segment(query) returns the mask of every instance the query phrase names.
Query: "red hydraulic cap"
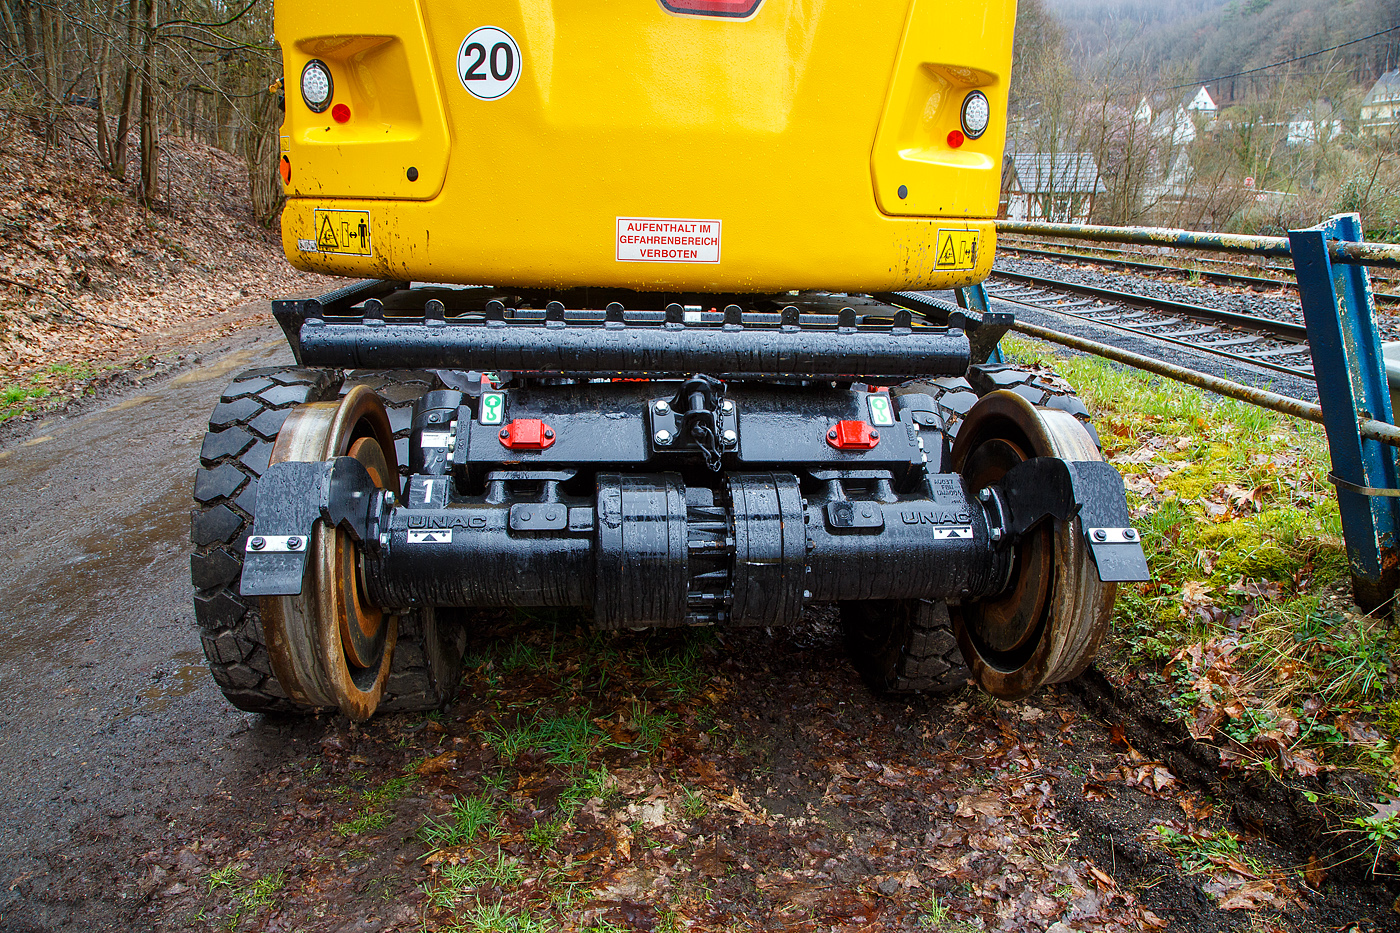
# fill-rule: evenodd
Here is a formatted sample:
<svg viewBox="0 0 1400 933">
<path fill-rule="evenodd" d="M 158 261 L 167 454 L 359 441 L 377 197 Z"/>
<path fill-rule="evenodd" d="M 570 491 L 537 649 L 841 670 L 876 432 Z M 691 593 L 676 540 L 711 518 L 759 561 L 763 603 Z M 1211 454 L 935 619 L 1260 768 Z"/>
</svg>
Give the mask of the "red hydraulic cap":
<svg viewBox="0 0 1400 933">
<path fill-rule="evenodd" d="M 498 435 L 501 445 L 513 450 L 545 450 L 555 443 L 555 431 L 540 419 L 518 419 L 511 422 L 500 430 Z"/>
<path fill-rule="evenodd" d="M 842 420 L 827 432 L 827 441 L 832 447 L 842 450 L 871 450 L 879 444 L 879 434 L 867 422 L 856 420 Z"/>
</svg>

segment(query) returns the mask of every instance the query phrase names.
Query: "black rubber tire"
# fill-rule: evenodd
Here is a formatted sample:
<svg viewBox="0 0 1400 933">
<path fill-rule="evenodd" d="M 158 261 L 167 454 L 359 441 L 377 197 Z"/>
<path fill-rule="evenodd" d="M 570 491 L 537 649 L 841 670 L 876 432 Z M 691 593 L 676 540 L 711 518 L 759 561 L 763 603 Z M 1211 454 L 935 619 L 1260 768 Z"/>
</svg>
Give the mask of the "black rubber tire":
<svg viewBox="0 0 1400 933">
<path fill-rule="evenodd" d="M 893 694 L 946 692 L 968 684 L 972 676 L 959 648 L 945 606 L 925 600 L 890 600 L 861 603 L 844 603 L 841 609 L 847 644 L 856 665 L 874 691 Z M 1053 373 L 1026 369 L 1013 364 L 986 364 L 970 367 L 966 377 L 945 377 L 912 381 L 892 389 L 892 395 L 925 394 L 933 398 L 946 429 L 945 458 L 962 420 L 981 397 L 1001 388 L 1011 390 L 1036 405 L 1067 411 L 1084 424 L 1096 443 L 1100 442 L 1087 409 L 1069 384 Z"/>
<path fill-rule="evenodd" d="M 947 692 L 968 685 L 971 676 L 953 632 L 945 603 L 926 600 L 883 600 L 842 603 L 841 614 L 848 647 L 858 669 L 871 688 L 879 693 L 896 694 Z"/>
<path fill-rule="evenodd" d="M 412 404 L 421 394 L 439 386 L 431 373 L 405 373 L 401 381 L 391 373 L 357 373 L 344 380 L 339 373 L 308 369 L 261 368 L 241 373 L 224 391 L 211 417 L 195 479 L 191 534 L 194 547 L 191 564 L 195 611 L 202 646 L 213 677 L 227 699 L 240 710 L 269 713 L 307 713 L 315 710 L 290 701 L 276 680 L 269 659 L 257 601 L 238 594 L 244 541 L 251 527 L 257 481 L 268 464 L 273 442 L 290 409 L 305 402 L 332 400 L 358 383 L 370 384 L 384 398 L 403 464 L 406 460 Z M 466 632 L 455 614 L 426 611 L 401 614 L 399 634 L 386 693 L 378 709 L 388 711 L 439 709 L 452 699 L 458 682 Z"/>
</svg>

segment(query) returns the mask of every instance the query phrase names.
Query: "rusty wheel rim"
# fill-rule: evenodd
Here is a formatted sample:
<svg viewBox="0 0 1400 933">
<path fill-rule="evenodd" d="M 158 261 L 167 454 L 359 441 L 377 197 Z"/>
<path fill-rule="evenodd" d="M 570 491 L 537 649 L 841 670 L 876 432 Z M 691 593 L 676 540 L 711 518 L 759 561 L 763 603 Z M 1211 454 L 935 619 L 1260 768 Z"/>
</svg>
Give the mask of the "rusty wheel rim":
<svg viewBox="0 0 1400 933">
<path fill-rule="evenodd" d="M 338 708 L 355 721 L 369 718 L 380 701 L 390 670 L 398 620 L 372 604 L 365 593 L 358 551 L 347 533 L 317 522 L 311 537 L 307 573 L 300 596 L 262 599 L 262 612 L 269 655 L 275 674 L 290 698 L 305 705 Z M 392 432 L 382 404 L 373 391 L 357 385 L 339 401 L 299 405 L 288 417 L 274 445 L 270 462 L 322 460 L 349 455 L 363 462 L 378 486 L 396 487 L 398 474 Z"/>
<path fill-rule="evenodd" d="M 1100 582 L 1084 542 L 1078 518 L 1041 527 L 1017 544 L 1007 587 L 1000 593 L 979 602 L 950 607 L 955 632 L 974 677 L 985 690 L 1006 700 L 1024 697 L 1043 684 L 1061 682 L 1077 676 L 1092 659 L 1108 627 L 1116 586 Z M 1062 411 L 1037 408 L 1020 396 L 1005 390 L 991 393 L 978 402 L 960 428 L 950 459 L 953 470 L 962 473 L 971 493 L 997 481 L 1015 464 L 1031 457 L 1051 456 L 1073 461 L 1101 459 L 1092 437 L 1074 417 Z"/>
</svg>

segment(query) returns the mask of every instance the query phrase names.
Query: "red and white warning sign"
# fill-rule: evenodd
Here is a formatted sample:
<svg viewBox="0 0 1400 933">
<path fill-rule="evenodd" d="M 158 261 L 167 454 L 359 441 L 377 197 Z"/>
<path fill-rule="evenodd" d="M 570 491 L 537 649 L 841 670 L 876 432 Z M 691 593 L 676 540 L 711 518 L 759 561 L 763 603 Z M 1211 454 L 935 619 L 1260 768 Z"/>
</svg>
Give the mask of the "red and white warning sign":
<svg viewBox="0 0 1400 933">
<path fill-rule="evenodd" d="M 707 220 L 618 217 L 617 222 L 616 247 L 616 261 L 642 262 L 720 263 L 721 225 L 720 220 Z"/>
</svg>

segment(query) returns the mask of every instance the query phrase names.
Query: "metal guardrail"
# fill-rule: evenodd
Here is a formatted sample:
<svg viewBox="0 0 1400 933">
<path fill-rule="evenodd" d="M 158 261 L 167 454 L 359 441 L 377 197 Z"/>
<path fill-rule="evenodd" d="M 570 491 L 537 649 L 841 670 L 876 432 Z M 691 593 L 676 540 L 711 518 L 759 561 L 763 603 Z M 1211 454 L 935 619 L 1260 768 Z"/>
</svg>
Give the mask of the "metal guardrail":
<svg viewBox="0 0 1400 933">
<path fill-rule="evenodd" d="M 1309 421 L 1321 422 L 1326 429 L 1339 508 L 1356 602 L 1367 611 L 1393 606 L 1400 583 L 1400 478 L 1393 447 L 1400 446 L 1400 429 L 1396 428 L 1367 267 L 1400 268 L 1400 246 L 1365 243 L 1359 215 L 1344 213 L 1318 226 L 1279 237 L 1208 233 L 1166 228 L 1118 227 L 999 220 L 999 232 L 1045 237 L 1286 258 L 1293 261 L 1319 395 L 1318 406 L 1121 351 L 1024 324 L 1016 329 Z M 978 284 L 958 300 L 976 311 L 988 309 L 985 290 Z"/>
<path fill-rule="evenodd" d="M 1199 232 L 1171 228 L 1125 227 L 1021 221 L 997 221 L 998 232 L 1070 239 L 1262 256 L 1277 258 L 1293 258 L 1289 237 L 1281 237 Z M 1328 246 L 1331 262 L 1386 268 L 1400 268 L 1400 246 L 1385 244 L 1333 240 Z"/>
</svg>

